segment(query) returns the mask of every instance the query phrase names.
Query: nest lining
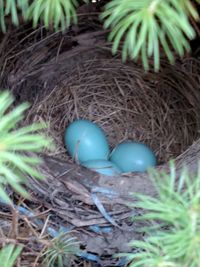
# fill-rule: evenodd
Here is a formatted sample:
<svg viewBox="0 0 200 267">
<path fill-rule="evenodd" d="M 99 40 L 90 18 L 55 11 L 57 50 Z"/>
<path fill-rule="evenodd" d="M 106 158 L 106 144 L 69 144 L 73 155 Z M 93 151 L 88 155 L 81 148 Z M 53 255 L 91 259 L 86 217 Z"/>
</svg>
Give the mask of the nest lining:
<svg viewBox="0 0 200 267">
<path fill-rule="evenodd" d="M 130 140 L 142 142 L 149 145 L 155 152 L 158 159 L 159 163 L 167 162 L 169 159 L 174 158 L 183 152 L 198 136 L 199 118 L 199 114 L 197 109 L 199 96 L 198 95 L 198 84 L 196 79 L 197 69 L 195 73 L 188 72 L 186 63 L 178 64 L 174 67 L 166 65 L 161 74 L 150 73 L 145 75 L 141 68 L 133 64 L 122 64 L 121 60 L 117 58 L 98 56 L 98 52 L 95 59 L 90 58 L 90 51 L 87 52 L 88 59 L 78 63 L 69 71 L 62 75 L 52 90 L 49 96 L 42 97 L 42 101 L 37 101 L 30 112 L 32 120 L 48 122 L 48 134 L 52 137 L 56 144 L 56 149 L 52 155 L 69 160 L 63 141 L 64 132 L 67 125 L 74 120 L 85 118 L 97 123 L 105 132 L 108 138 L 111 149 L 119 143 L 125 140 Z M 56 66 L 50 70 L 55 73 L 59 71 Z M 33 119 L 33 114 L 36 114 Z"/>
</svg>

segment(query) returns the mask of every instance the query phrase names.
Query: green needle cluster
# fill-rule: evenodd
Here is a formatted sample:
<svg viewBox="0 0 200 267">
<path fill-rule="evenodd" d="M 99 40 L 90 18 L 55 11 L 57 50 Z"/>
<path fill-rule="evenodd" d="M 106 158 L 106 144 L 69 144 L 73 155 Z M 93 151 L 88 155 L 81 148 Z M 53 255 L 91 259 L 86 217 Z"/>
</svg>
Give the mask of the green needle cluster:
<svg viewBox="0 0 200 267">
<path fill-rule="evenodd" d="M 22 247 L 13 245 L 14 244 L 10 244 L 8 245 L 7 245 L 0 250 L 0 258 L 1 266 L 6 267 L 13 267 L 15 265 L 16 261 L 22 250 Z"/>
<path fill-rule="evenodd" d="M 35 28 L 41 19 L 44 21 L 44 24 L 47 29 L 51 23 L 55 30 L 61 29 L 63 31 L 70 26 L 71 22 L 76 23 L 77 23 L 77 18 L 76 9 L 78 6 L 78 1 L 76 0 L 36 0 L 38 1 L 33 1 L 28 10 L 27 14 L 28 18 L 32 20 L 33 21 L 33 25 Z"/>
<path fill-rule="evenodd" d="M 149 225 L 141 230 L 146 232 L 146 238 L 142 241 L 133 240 L 130 245 L 137 252 L 121 254 L 121 256 L 125 256 L 131 262 L 130 267 L 199 267 L 200 259 L 200 168 L 196 177 L 191 177 L 185 169 L 177 180 L 176 177 L 176 172 L 173 164 L 171 164 L 171 174 L 153 172 L 153 181 L 157 190 L 157 197 L 153 197 L 142 195 L 136 195 L 137 201 L 132 206 L 143 210 L 144 214 L 133 219 L 149 222 Z"/>
<path fill-rule="evenodd" d="M 145 70 L 149 70 L 149 59 L 154 58 L 154 67 L 156 71 L 160 69 L 160 50 L 162 49 L 171 63 L 174 62 L 174 52 L 181 56 L 190 49 L 189 40 L 194 38 L 195 32 L 190 22 L 189 17 L 191 17 L 196 20 L 198 19 L 198 14 L 190 0 L 123 0 L 112 0 L 105 6 L 105 10 L 101 16 L 101 18 L 105 20 L 104 27 L 106 28 L 111 27 L 111 32 L 108 39 L 113 42 L 113 53 L 115 54 L 119 47 L 121 41 L 123 41 L 122 50 L 122 58 L 124 62 L 129 57 L 134 60 L 138 60 L 139 56 L 142 60 Z"/>
<path fill-rule="evenodd" d="M 49 245 L 44 253 L 43 252 L 43 257 L 45 258 L 44 262 L 49 266 L 56 266 L 58 267 L 71 266 L 71 262 L 79 251 L 79 244 L 75 237 L 69 236 L 68 234 L 60 233 L 59 235 L 52 240 L 51 239 L 50 247 Z"/>
<path fill-rule="evenodd" d="M 31 20 L 33 23 L 33 27 L 36 27 L 39 22 L 43 21 L 46 28 L 53 27 L 56 31 L 61 30 L 63 31 L 70 26 L 71 23 L 77 23 L 77 15 L 76 10 L 79 5 L 80 1 L 76 0 L 32 0 L 34 1 L 26 0 L 0 0 L 0 27 L 3 32 L 7 31 L 6 30 L 5 16 L 11 15 L 12 23 L 15 25 L 19 25 L 19 17 L 20 11 L 25 21 L 26 20 Z M 84 2 L 88 2 L 87 0 Z"/>
<path fill-rule="evenodd" d="M 12 96 L 8 92 L 0 93 L 0 196 L 1 200 L 7 202 L 11 202 L 5 190 L 5 186 L 9 184 L 12 188 L 26 198 L 28 196 L 23 184 L 25 184 L 27 180 L 27 174 L 35 178 L 42 179 L 41 175 L 35 168 L 41 161 L 38 157 L 34 156 L 27 155 L 26 153 L 35 152 L 42 152 L 43 148 L 50 147 L 50 140 L 43 135 L 39 131 L 45 126 L 40 124 L 34 124 L 27 126 L 23 127 L 19 127 L 19 123 L 21 122 L 24 117 L 24 112 L 28 107 L 28 105 L 24 103 L 15 108 L 11 108 L 14 100 Z"/>
</svg>

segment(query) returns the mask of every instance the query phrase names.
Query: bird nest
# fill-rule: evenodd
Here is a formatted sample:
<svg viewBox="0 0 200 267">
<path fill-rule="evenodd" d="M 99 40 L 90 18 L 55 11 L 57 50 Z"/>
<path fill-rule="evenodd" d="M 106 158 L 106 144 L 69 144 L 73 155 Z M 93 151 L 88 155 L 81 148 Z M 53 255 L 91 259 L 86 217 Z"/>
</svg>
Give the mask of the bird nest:
<svg viewBox="0 0 200 267">
<path fill-rule="evenodd" d="M 160 166 L 170 160 L 179 157 L 199 136 L 200 108 L 199 82 L 200 60 L 188 57 L 183 60 L 177 60 L 176 64 L 171 66 L 162 58 L 161 71 L 157 73 L 151 72 L 145 73 L 141 66 L 132 62 L 122 63 L 120 57 L 112 57 L 109 45 L 104 42 L 104 34 L 97 32 L 95 36 L 97 40 L 89 45 L 78 45 L 84 38 L 73 37 L 65 38 L 60 34 L 52 34 L 38 41 L 39 30 L 34 33 L 30 33 L 17 45 L 11 51 L 5 46 L 7 50 L 2 71 L 2 85 L 9 88 L 15 94 L 17 102 L 28 101 L 32 104 L 23 123 L 24 125 L 34 122 L 44 122 L 48 125 L 45 133 L 52 138 L 55 144 L 55 151 L 44 151 L 44 164 L 39 168 L 46 178 L 46 182 L 38 182 L 30 178 L 30 185 L 32 197 L 32 208 L 39 205 L 41 211 L 49 209 L 51 214 L 48 227 L 71 229 L 75 230 L 75 235 L 80 241 L 86 251 L 102 257 L 105 266 L 112 266 L 118 264 L 106 255 L 129 250 L 127 242 L 139 235 L 133 230 L 139 226 L 129 218 L 134 214 L 126 204 L 130 199 L 126 197 L 129 192 L 140 191 L 153 194 L 152 188 L 145 175 L 132 174 L 116 179 L 101 176 L 73 163 L 67 153 L 63 139 L 64 132 L 68 124 L 77 119 L 85 118 L 97 123 L 106 133 L 111 149 L 118 143 L 128 139 L 142 142 L 149 145 L 156 154 Z M 107 227 L 106 235 L 102 230 L 95 230 L 94 226 Z M 108 192 L 115 192 L 112 197 L 108 196 Z M 10 44 L 9 38 L 5 43 Z M 107 193 L 102 190 L 106 188 Z"/>
<path fill-rule="evenodd" d="M 161 74 L 151 74 L 145 75 L 142 69 L 133 64 L 122 64 L 120 59 L 96 54 L 95 59 L 91 58 L 89 49 L 87 59 L 73 67 L 71 71 L 65 73 L 64 77 L 58 82 L 49 95 L 45 96 L 41 101 L 37 101 L 31 111 L 34 116 L 34 120 L 39 120 L 49 122 L 48 133 L 54 139 L 56 146 L 55 155 L 67 159 L 67 153 L 63 141 L 64 132 L 68 124 L 77 119 L 81 119 L 85 118 L 97 123 L 105 132 L 108 138 L 111 149 L 117 144 L 127 139 L 142 142 L 149 145 L 155 152 L 159 162 L 160 163 L 166 162 L 182 153 L 198 136 L 199 125 L 198 100 L 198 85 L 197 81 L 193 80 L 195 87 L 189 81 L 194 76 L 183 65 L 179 64 L 175 67 L 166 67 Z M 51 70 L 55 73 L 57 70 L 57 66 Z"/>
<path fill-rule="evenodd" d="M 37 72 L 37 79 L 35 73 L 30 81 L 25 78 L 26 84 L 28 81 L 28 88 L 41 86 L 41 81 L 46 84 L 34 102 L 30 111 L 26 122 L 38 121 L 48 123 L 47 131 L 49 136 L 52 137 L 56 145 L 56 149 L 51 155 L 69 160 L 63 141 L 64 132 L 68 124 L 77 119 L 81 119 L 85 118 L 97 123 L 106 133 L 111 149 L 120 142 L 128 139 L 142 142 L 149 145 L 155 152 L 159 163 L 164 163 L 182 153 L 197 137 L 199 133 L 199 109 L 198 105 L 199 97 L 198 89 L 199 85 L 197 76 L 199 69 L 197 68 L 195 74 L 192 65 L 198 62 L 194 60 L 178 63 L 173 67 L 166 64 L 159 74 L 151 73 L 145 74 L 142 68 L 132 63 L 123 64 L 119 58 L 114 58 L 106 52 L 97 49 L 91 53 L 91 47 L 86 52 L 78 51 L 80 59 L 84 53 L 84 59 L 71 65 L 71 61 L 67 60 L 69 51 L 66 55 L 60 55 L 57 64 L 53 59 L 48 66 L 41 65 Z"/>
</svg>

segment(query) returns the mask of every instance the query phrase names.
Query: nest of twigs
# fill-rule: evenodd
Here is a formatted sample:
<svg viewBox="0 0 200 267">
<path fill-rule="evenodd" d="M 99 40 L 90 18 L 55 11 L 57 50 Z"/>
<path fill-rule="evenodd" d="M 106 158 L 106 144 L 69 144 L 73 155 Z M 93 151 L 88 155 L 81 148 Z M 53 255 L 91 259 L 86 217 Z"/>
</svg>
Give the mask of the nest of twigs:
<svg viewBox="0 0 200 267">
<path fill-rule="evenodd" d="M 160 163 L 175 157 L 183 152 L 198 137 L 199 121 L 199 102 L 198 81 L 195 77 L 200 69 L 196 69 L 196 74 L 189 71 L 184 63 L 180 63 L 173 67 L 167 65 L 160 74 L 149 74 L 145 75 L 143 69 L 133 64 L 122 64 L 120 59 L 111 57 L 106 54 L 96 52 L 95 58 L 91 57 L 91 52 L 89 48 L 84 54 L 85 58 L 82 62 L 78 63 L 60 77 L 54 73 L 59 72 L 58 66 L 53 66 L 48 71 L 49 75 L 56 75 L 58 81 L 52 90 L 50 94 L 37 101 L 30 112 L 35 115 L 34 120 L 41 120 L 49 123 L 48 133 L 54 140 L 56 144 L 56 150 L 54 155 L 66 158 L 67 154 L 63 142 L 64 131 L 69 123 L 77 119 L 85 118 L 95 122 L 103 128 L 108 138 L 111 148 L 120 142 L 128 139 L 143 142 L 151 147 L 155 152 Z M 195 61 L 189 63 L 194 65 Z"/>
<path fill-rule="evenodd" d="M 158 74 L 150 71 L 146 74 L 140 65 L 132 62 L 122 63 L 120 57 L 112 57 L 110 45 L 105 42 L 106 36 L 104 32 L 99 31 L 99 25 L 93 27 L 93 31 L 85 34 L 74 33 L 70 32 L 63 34 L 45 34 L 42 29 L 38 29 L 34 33 L 26 29 L 25 34 L 19 34 L 20 41 L 12 48 L 12 37 L 4 41 L 4 52 L 2 70 L 2 85 L 9 88 L 15 95 L 17 101 L 29 101 L 31 105 L 26 117 L 24 124 L 38 121 L 47 123 L 47 134 L 54 140 L 56 149 L 53 153 L 46 150 L 45 154 L 58 159 L 47 159 L 41 169 L 47 179 L 45 183 L 38 183 L 30 178 L 31 191 L 33 196 L 32 203 L 38 203 L 42 211 L 50 209 L 52 213 L 48 224 L 56 226 L 57 231 L 61 225 L 75 229 L 77 238 L 83 243 L 86 250 L 102 256 L 111 255 L 116 252 L 128 250 L 125 244 L 137 235 L 134 229 L 138 225 L 132 225 L 130 218 L 132 211 L 126 207 L 126 190 L 135 190 L 152 193 L 149 183 L 143 174 L 139 176 L 133 174 L 124 178 L 126 187 L 122 188 L 119 177 L 119 186 L 111 179 L 109 184 L 106 177 L 102 177 L 74 164 L 68 156 L 63 141 L 63 136 L 66 126 L 76 119 L 85 118 L 95 122 L 104 129 L 109 141 L 111 148 L 120 142 L 128 139 L 143 142 L 151 147 L 156 153 L 159 165 L 166 163 L 169 159 L 179 157 L 199 136 L 200 110 L 199 78 L 200 68 L 200 60 L 188 57 L 183 60 L 178 60 L 174 66 L 169 65 L 163 58 L 161 70 Z M 112 189 L 115 183 L 115 189 L 121 193 L 111 199 L 104 195 L 98 196 L 101 202 L 117 224 L 107 221 L 92 197 L 93 189 L 97 185 Z M 101 226 L 110 226 L 114 229 L 108 234 L 95 233 L 90 227 L 97 224 Z M 111 259 L 106 258 L 107 266 L 115 266 Z"/>
<path fill-rule="evenodd" d="M 131 62 L 123 64 L 120 55 L 114 58 L 111 54 L 110 45 L 105 42 L 106 34 L 98 29 L 99 24 L 96 31 L 74 36 L 71 31 L 65 36 L 55 33 L 45 36 L 41 29 L 24 36 L 19 37 L 24 41 L 10 49 L 12 39 L 8 38 L 5 43 L 4 60 L 2 67 L 3 86 L 11 89 L 20 101 L 30 101 L 32 105 L 25 123 L 30 123 L 34 121 L 43 121 L 48 124 L 47 132 L 53 139 L 56 145 L 56 149 L 52 155 L 69 160 L 63 141 L 63 136 L 65 129 L 70 122 L 80 118 L 85 118 L 95 122 L 104 129 L 112 149 L 118 143 L 128 139 L 143 142 L 151 147 L 155 152 L 159 163 L 163 163 L 181 154 L 199 135 L 199 121 L 200 114 L 199 109 L 199 78 L 200 66 L 199 61 L 193 58 L 187 58 L 181 61 L 177 61 L 175 65 L 171 67 L 163 58 L 160 73 L 149 72 L 145 74 L 142 67 Z M 43 39 L 38 38 L 38 34 L 44 35 Z"/>
</svg>

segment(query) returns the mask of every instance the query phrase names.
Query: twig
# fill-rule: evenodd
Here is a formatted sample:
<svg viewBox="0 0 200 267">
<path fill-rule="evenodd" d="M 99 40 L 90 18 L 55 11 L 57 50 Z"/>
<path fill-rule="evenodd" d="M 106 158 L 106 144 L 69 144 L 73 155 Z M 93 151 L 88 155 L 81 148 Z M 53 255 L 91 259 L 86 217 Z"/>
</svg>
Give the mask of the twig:
<svg viewBox="0 0 200 267">
<path fill-rule="evenodd" d="M 10 232 L 8 236 L 11 238 L 12 238 L 16 239 L 18 236 L 18 226 L 19 214 L 18 210 L 17 210 L 13 207 L 11 207 L 12 217 L 12 223 Z"/>
</svg>

